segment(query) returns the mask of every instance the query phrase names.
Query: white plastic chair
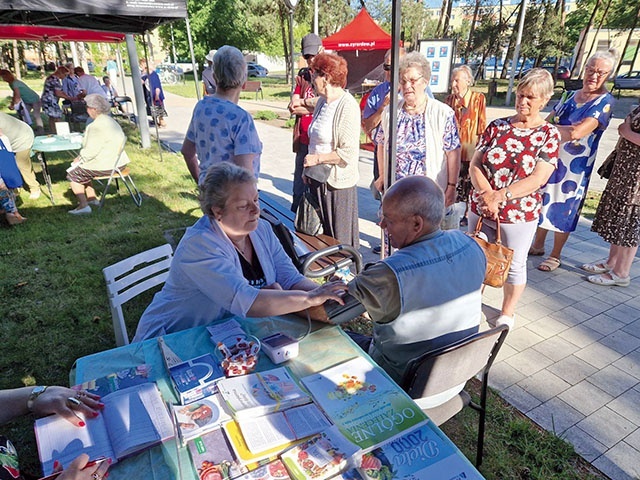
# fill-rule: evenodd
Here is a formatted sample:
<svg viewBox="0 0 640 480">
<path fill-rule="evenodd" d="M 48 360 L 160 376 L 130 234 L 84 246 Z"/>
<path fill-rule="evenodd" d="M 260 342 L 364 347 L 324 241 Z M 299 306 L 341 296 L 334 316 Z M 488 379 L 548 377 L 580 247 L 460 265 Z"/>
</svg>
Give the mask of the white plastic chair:
<svg viewBox="0 0 640 480">
<path fill-rule="evenodd" d="M 129 339 L 122 309 L 122 305 L 131 299 L 155 286 L 164 283 L 168 275 L 173 255 L 173 251 L 169 243 L 161 246 L 142 252 L 103 269 L 110 305 L 116 342 L 117 346 L 129 345 Z"/>
</svg>

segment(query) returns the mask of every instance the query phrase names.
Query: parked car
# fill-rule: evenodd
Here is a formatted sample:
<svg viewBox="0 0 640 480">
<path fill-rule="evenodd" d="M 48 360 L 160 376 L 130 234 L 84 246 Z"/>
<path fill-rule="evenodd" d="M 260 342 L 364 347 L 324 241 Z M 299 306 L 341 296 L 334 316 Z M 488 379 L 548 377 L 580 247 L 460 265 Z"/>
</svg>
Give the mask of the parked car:
<svg viewBox="0 0 640 480">
<path fill-rule="evenodd" d="M 640 89 L 640 71 L 632 71 L 625 74 L 622 74 L 616 77 L 614 81 L 614 89 Z"/>
<path fill-rule="evenodd" d="M 247 64 L 248 72 L 248 76 L 251 77 L 266 77 L 268 74 L 268 70 L 264 67 L 260 65 L 253 62 L 248 62 Z"/>
<path fill-rule="evenodd" d="M 571 76 L 571 72 L 569 68 L 564 66 L 559 66 L 557 71 L 556 74 L 556 78 L 560 80 L 562 80 L 569 79 Z"/>
<path fill-rule="evenodd" d="M 166 57 L 162 65 L 170 65 L 175 67 L 180 70 L 180 73 L 188 73 L 193 71 L 193 67 L 191 59 L 185 58 L 177 58 L 175 62 L 173 61 L 171 57 Z"/>
<path fill-rule="evenodd" d="M 555 74 L 555 80 L 562 80 L 569 79 L 571 75 L 570 71 L 567 67 L 563 66 L 559 66 Z M 520 79 L 529 72 L 532 68 L 526 68 L 516 74 L 515 78 Z M 555 66 L 543 65 L 542 68 L 548 71 L 553 75 L 554 75 Z"/>
<path fill-rule="evenodd" d="M 27 60 L 26 62 L 25 60 L 25 65 L 28 71 L 38 71 L 40 70 L 40 66 L 32 62 Z"/>
</svg>

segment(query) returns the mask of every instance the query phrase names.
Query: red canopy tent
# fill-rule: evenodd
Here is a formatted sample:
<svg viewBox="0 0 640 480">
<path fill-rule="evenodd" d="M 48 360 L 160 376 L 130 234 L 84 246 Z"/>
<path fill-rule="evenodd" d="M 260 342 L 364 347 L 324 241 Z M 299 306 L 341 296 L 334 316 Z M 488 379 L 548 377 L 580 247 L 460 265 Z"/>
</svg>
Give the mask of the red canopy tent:
<svg viewBox="0 0 640 480">
<path fill-rule="evenodd" d="M 323 40 L 324 49 L 335 51 L 347 60 L 349 70 L 347 82 L 347 88 L 353 91 L 359 91 L 365 79 L 383 80 L 384 76 L 381 65 L 384 58 L 384 54 L 392 45 L 391 35 L 386 32 L 374 21 L 365 8 L 362 8 L 356 17 L 348 24 L 339 31 Z"/>
<path fill-rule="evenodd" d="M 68 42 L 72 41 L 79 42 L 89 42 L 114 43 L 123 42 L 125 38 L 125 34 L 105 31 L 79 30 L 67 28 L 30 25 L 0 25 L 0 39 L 11 39 L 29 41 Z"/>
</svg>

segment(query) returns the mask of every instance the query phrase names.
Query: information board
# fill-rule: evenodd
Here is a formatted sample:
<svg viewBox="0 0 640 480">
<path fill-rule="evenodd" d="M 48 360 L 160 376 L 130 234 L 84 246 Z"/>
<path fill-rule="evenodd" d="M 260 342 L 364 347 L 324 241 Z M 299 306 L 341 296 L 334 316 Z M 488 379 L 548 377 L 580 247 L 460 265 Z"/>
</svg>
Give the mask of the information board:
<svg viewBox="0 0 640 480">
<path fill-rule="evenodd" d="M 431 68 L 431 77 L 429 85 L 433 93 L 448 93 L 451 73 L 455 51 L 455 39 L 426 39 L 424 40 L 419 40 L 419 51 L 426 57 L 430 64 Z"/>
</svg>

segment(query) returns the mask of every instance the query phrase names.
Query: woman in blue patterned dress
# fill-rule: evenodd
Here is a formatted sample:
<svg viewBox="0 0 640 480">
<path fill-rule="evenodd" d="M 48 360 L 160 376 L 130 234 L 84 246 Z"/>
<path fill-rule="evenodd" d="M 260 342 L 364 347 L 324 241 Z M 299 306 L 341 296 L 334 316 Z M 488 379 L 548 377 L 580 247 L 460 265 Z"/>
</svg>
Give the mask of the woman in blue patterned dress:
<svg viewBox="0 0 640 480">
<path fill-rule="evenodd" d="M 60 97 L 67 100 L 74 100 L 77 98 L 68 96 L 63 90 L 62 85 L 62 80 L 66 77 L 68 70 L 64 66 L 59 66 L 53 73 L 46 78 L 44 85 L 43 91 L 41 96 L 42 110 L 48 117 L 49 121 L 49 132 L 55 133 L 55 123 L 62 118 L 62 110 L 59 104 Z"/>
<path fill-rule="evenodd" d="M 545 272 L 551 272 L 561 265 L 561 252 L 571 232 L 576 228 L 593 168 L 600 139 L 610 122 L 613 97 L 606 89 L 605 83 L 616 63 L 616 57 L 608 50 L 594 53 L 586 65 L 582 89 L 564 94 L 549 116 L 548 121 L 555 124 L 560 132 L 562 141 L 558 166 L 543 190 L 543 205 L 535 238 L 530 250 L 530 255 L 544 255 L 544 245 L 547 231 L 554 230 L 554 242 L 550 256 L 539 265 L 538 269 Z"/>
</svg>

